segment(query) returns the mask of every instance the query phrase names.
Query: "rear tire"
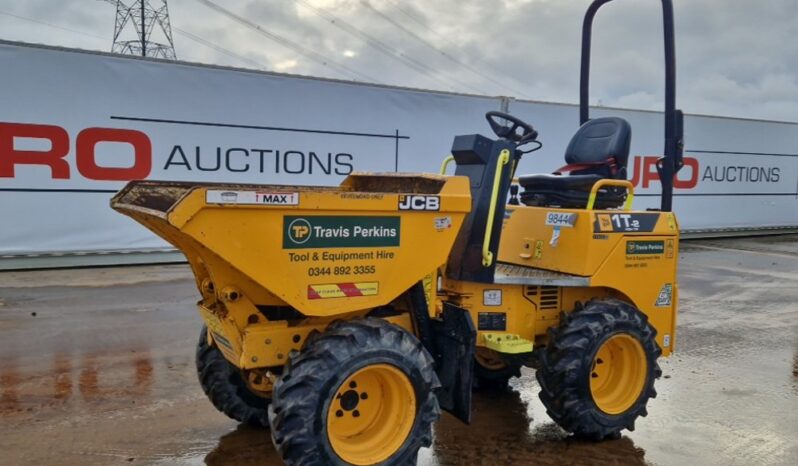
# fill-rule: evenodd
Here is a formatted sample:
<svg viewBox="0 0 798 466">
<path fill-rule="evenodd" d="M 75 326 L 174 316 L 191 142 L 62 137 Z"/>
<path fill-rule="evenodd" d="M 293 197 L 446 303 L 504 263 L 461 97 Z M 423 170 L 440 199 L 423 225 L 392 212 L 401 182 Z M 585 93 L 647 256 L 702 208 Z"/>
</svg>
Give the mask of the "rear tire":
<svg viewBox="0 0 798 466">
<path fill-rule="evenodd" d="M 623 429 L 633 430 L 638 416 L 647 416 L 646 403 L 657 395 L 653 382 L 662 375 L 656 360 L 662 353 L 655 340 L 656 330 L 647 322 L 647 316 L 628 303 L 614 299 L 595 299 L 587 303 L 583 309 L 563 316 L 558 328 L 549 330 L 548 346 L 542 356 L 542 367 L 535 373 L 541 388 L 540 397 L 550 417 L 565 430 L 581 438 L 596 440 L 618 437 Z"/>
<path fill-rule="evenodd" d="M 419 448 L 431 446 L 432 437 L 431 425 L 438 419 L 440 412 L 434 391 L 439 385 L 432 358 L 415 337 L 399 327 L 377 318 L 334 322 L 325 332 L 312 335 L 301 352 L 292 352 L 282 374 L 275 384 L 274 401 L 269 411 L 273 443 L 287 466 L 373 465 L 415 465 Z"/>
<path fill-rule="evenodd" d="M 218 348 L 208 344 L 207 329 L 203 325 L 196 352 L 196 361 L 198 376 L 202 389 L 216 409 L 234 420 L 254 426 L 261 427 L 268 427 L 268 419 L 267 410 L 270 400 L 252 392 L 249 388 L 240 370 L 228 361 L 224 357 Z"/>
</svg>

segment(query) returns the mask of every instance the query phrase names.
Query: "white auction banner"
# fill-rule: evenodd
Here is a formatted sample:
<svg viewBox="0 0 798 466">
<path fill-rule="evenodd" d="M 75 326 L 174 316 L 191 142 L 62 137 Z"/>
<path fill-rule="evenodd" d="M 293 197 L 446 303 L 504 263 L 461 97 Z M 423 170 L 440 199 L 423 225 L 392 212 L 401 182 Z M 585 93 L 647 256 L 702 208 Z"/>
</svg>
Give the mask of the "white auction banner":
<svg viewBox="0 0 798 466">
<path fill-rule="evenodd" d="M 437 171 L 456 134 L 490 133 L 483 114 L 509 105 L 509 111 L 532 123 L 539 130 L 544 149 L 526 157 L 518 173 L 549 172 L 564 164 L 563 151 L 578 125 L 576 106 L 415 90 L 181 63 L 175 63 L 0 41 L 0 256 L 168 248 L 167 244 L 131 220 L 109 209 L 109 200 L 128 180 L 137 179 L 301 185 L 336 185 L 352 171 Z M 675 208 L 683 230 L 798 226 L 798 125 L 711 117 L 687 116 L 685 165 L 677 183 Z M 595 115 L 614 114 L 629 119 L 633 129 L 633 155 L 628 172 L 638 191 L 636 208 L 656 207 L 660 187 L 653 164 L 662 149 L 662 115 L 654 112 L 599 110 Z"/>
</svg>

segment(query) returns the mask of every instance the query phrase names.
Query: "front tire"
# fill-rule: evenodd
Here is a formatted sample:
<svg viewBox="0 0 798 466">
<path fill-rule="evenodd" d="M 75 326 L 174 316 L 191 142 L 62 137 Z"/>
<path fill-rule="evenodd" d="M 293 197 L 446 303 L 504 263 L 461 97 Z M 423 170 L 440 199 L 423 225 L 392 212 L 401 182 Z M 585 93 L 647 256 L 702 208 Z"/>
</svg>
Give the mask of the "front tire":
<svg viewBox="0 0 798 466">
<path fill-rule="evenodd" d="M 224 357 L 218 348 L 208 344 L 207 329 L 203 325 L 196 352 L 196 363 L 199 381 L 204 392 L 216 409 L 234 420 L 254 426 L 261 427 L 268 427 L 268 419 L 267 410 L 270 400 L 251 391 L 248 386 L 241 371 L 228 361 Z"/>
<path fill-rule="evenodd" d="M 438 419 L 440 412 L 434 391 L 439 385 L 432 358 L 416 338 L 399 327 L 376 317 L 334 323 L 325 332 L 311 336 L 302 351 L 291 355 L 282 375 L 275 384 L 274 401 L 269 411 L 273 442 L 287 466 L 369 465 L 415 465 L 418 449 L 432 445 L 431 425 Z"/>
<path fill-rule="evenodd" d="M 614 299 L 593 299 L 584 308 L 569 315 L 564 315 L 558 328 L 550 330 L 548 344 L 542 358 L 542 366 L 536 373 L 541 388 L 540 397 L 551 418 L 567 431 L 574 433 L 577 437 L 595 440 L 618 437 L 623 429 L 633 430 L 637 417 L 647 415 L 646 405 L 649 399 L 656 397 L 654 381 L 662 375 L 657 360 L 662 353 L 655 340 L 656 330 L 647 322 L 647 316 L 628 303 Z"/>
</svg>

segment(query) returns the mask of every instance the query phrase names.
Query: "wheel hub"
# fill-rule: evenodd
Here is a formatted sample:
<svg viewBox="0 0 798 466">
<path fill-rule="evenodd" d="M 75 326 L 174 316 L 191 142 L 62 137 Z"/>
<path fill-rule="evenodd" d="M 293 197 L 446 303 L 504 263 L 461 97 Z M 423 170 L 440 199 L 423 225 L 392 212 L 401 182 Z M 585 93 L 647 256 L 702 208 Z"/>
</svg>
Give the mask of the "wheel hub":
<svg viewBox="0 0 798 466">
<path fill-rule="evenodd" d="M 342 395 L 339 399 L 341 408 L 345 411 L 352 411 L 356 408 L 358 404 L 360 399 L 360 395 L 354 390 L 349 390 Z"/>
</svg>

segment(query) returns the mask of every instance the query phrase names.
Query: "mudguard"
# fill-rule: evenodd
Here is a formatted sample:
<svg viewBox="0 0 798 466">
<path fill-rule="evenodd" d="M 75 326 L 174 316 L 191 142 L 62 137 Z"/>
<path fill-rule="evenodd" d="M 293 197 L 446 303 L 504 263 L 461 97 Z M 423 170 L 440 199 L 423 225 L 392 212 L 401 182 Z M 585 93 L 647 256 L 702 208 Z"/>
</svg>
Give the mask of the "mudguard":
<svg viewBox="0 0 798 466">
<path fill-rule="evenodd" d="M 449 303 L 444 303 L 442 319 L 432 320 L 436 350 L 437 374 L 442 385 L 437 394 L 440 407 L 465 423 L 470 425 L 471 417 L 471 403 L 475 346 L 477 333 L 469 313 L 465 310 Z"/>
</svg>

